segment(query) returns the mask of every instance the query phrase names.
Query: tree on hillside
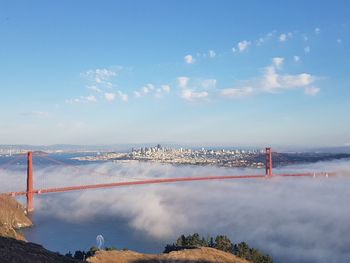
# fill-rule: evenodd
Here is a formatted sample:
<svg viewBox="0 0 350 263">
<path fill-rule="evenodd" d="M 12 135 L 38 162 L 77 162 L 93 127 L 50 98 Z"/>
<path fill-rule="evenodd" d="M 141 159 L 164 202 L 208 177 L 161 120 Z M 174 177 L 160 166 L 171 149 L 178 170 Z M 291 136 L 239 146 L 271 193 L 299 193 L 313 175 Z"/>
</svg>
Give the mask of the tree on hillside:
<svg viewBox="0 0 350 263">
<path fill-rule="evenodd" d="M 81 260 L 85 260 L 86 256 L 86 253 L 83 251 L 77 250 L 79 251 L 75 251 L 74 255 L 74 259 Z"/>
<path fill-rule="evenodd" d="M 208 246 L 207 242 L 206 242 L 205 238 L 201 237 L 198 233 L 194 233 L 196 234 L 186 236 L 182 235 L 178 238 L 176 242 L 176 246 L 183 247 L 193 247 Z"/>
<path fill-rule="evenodd" d="M 246 258 L 246 260 L 248 256 L 249 258 L 250 253 L 250 249 L 247 243 L 243 242 L 240 243 L 235 245 L 234 244 L 234 248 L 233 250 L 234 254 L 242 258 Z"/>
<path fill-rule="evenodd" d="M 209 247 L 213 247 L 211 248 L 215 247 L 215 245 L 213 237 L 210 237 L 210 239 L 208 243 Z"/>
<path fill-rule="evenodd" d="M 177 239 L 176 244 L 178 246 L 186 246 L 187 240 L 185 236 L 183 235 L 182 235 Z"/>
<path fill-rule="evenodd" d="M 233 245 L 231 241 L 227 236 L 223 235 L 218 235 L 215 239 L 215 248 L 223 251 L 232 253 L 233 247 Z"/>
<path fill-rule="evenodd" d="M 233 253 L 237 256 L 243 258 L 254 263 L 273 263 L 273 262 L 272 258 L 268 255 L 266 255 L 262 254 L 259 250 L 252 248 L 249 247 L 247 243 L 243 242 L 240 243 L 235 245 L 234 244 Z"/>
</svg>

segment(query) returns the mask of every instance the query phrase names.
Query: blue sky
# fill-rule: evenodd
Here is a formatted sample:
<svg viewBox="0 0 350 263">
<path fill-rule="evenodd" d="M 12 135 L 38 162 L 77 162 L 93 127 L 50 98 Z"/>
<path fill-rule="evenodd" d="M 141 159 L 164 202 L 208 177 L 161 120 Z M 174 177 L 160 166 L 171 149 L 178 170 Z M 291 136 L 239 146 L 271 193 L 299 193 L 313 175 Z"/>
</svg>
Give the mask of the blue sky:
<svg viewBox="0 0 350 263">
<path fill-rule="evenodd" d="M 279 145 L 332 146 L 350 145 L 349 101 L 350 95 L 350 33 L 350 3 L 346 1 L 180 1 L 13 1 L 0 2 L 0 88 L 1 92 L 0 117 L 0 144 L 49 144 L 62 143 L 85 144 L 142 143 L 176 143 L 196 145 L 244 145 L 248 146 Z"/>
</svg>

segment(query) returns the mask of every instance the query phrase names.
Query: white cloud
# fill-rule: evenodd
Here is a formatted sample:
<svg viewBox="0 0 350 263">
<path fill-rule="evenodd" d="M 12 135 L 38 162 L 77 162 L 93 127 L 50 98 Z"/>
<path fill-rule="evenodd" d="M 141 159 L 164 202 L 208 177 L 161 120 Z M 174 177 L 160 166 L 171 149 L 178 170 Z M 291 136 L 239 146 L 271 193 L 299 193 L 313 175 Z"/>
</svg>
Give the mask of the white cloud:
<svg viewBox="0 0 350 263">
<path fill-rule="evenodd" d="M 188 89 L 183 89 L 181 93 L 181 97 L 186 100 L 188 101 L 192 101 L 204 99 L 208 98 L 209 95 L 208 92 L 204 91 L 200 92 L 196 92 L 192 90 Z"/>
<path fill-rule="evenodd" d="M 308 87 L 306 87 L 305 90 L 305 94 L 310 96 L 314 96 L 318 94 L 320 90 L 320 88 L 312 86 Z"/>
<path fill-rule="evenodd" d="M 246 40 L 244 40 L 240 42 L 237 44 L 238 51 L 240 52 L 244 52 L 251 44 L 251 42 Z"/>
<path fill-rule="evenodd" d="M 292 38 L 293 34 L 290 32 L 288 33 L 284 33 L 280 34 L 279 39 L 280 42 L 284 42 L 291 38 Z"/>
<path fill-rule="evenodd" d="M 221 97 L 234 98 L 240 98 L 259 94 L 264 93 L 276 93 L 292 89 L 304 89 L 304 93 L 307 95 L 315 95 L 321 90 L 313 85 L 315 81 L 316 77 L 308 73 L 294 74 L 283 74 L 279 71 L 279 67 L 281 64 L 280 60 L 273 60 L 272 65 L 266 67 L 263 72 L 263 75 L 257 78 L 253 78 L 250 80 L 245 81 L 247 85 L 240 88 L 231 88 L 223 89 L 220 93 Z"/>
<path fill-rule="evenodd" d="M 287 88 L 292 88 L 305 87 L 309 85 L 314 82 L 314 77 L 310 75 L 312 74 L 302 73 L 303 74 L 289 75 L 282 75 L 279 77 L 280 81 L 282 87 Z"/>
<path fill-rule="evenodd" d="M 128 100 L 128 95 L 122 92 L 123 91 L 118 91 L 118 94 L 122 101 L 127 102 Z"/>
<path fill-rule="evenodd" d="M 156 97 L 160 98 L 164 95 L 163 94 L 169 93 L 171 89 L 172 88 L 168 85 L 162 85 L 161 87 L 156 89 L 155 94 Z"/>
<path fill-rule="evenodd" d="M 260 37 L 256 42 L 258 46 L 262 45 L 265 41 L 266 40 L 262 37 Z"/>
<path fill-rule="evenodd" d="M 111 89 L 114 87 L 113 83 L 106 81 L 104 84 L 106 88 Z"/>
<path fill-rule="evenodd" d="M 115 70 L 103 68 L 101 69 L 89 70 L 84 73 L 81 74 L 82 77 L 97 84 L 104 83 L 111 79 L 113 77 L 117 76 L 119 69 L 120 71 L 120 66 L 119 68 Z"/>
<path fill-rule="evenodd" d="M 195 62 L 195 60 L 192 55 L 186 55 L 184 58 L 185 63 L 190 64 L 196 63 Z"/>
<path fill-rule="evenodd" d="M 286 41 L 287 39 L 287 35 L 283 33 L 279 36 L 279 40 L 282 42 Z"/>
<path fill-rule="evenodd" d="M 262 82 L 264 89 L 265 90 L 271 92 L 277 91 L 281 89 L 298 88 L 302 87 L 306 87 L 313 83 L 314 82 L 314 78 L 311 74 L 305 73 L 297 74 L 293 75 L 285 74 L 281 74 L 277 73 L 276 68 L 272 66 L 268 66 L 270 67 L 265 68 L 265 73 L 263 77 Z"/>
<path fill-rule="evenodd" d="M 310 46 L 306 46 L 304 49 L 304 51 L 306 54 L 310 53 L 311 49 Z"/>
<path fill-rule="evenodd" d="M 305 94 L 310 95 L 312 92 L 314 96 L 318 93 L 319 89 L 311 86 L 315 81 L 315 77 L 308 73 L 294 74 L 281 74 L 278 70 L 278 66 L 274 64 L 265 68 L 264 73 L 261 79 L 255 87 L 257 93 L 262 91 L 267 92 L 272 92 L 272 93 L 288 89 L 303 88 L 305 89 Z M 262 89 L 259 88 L 262 87 Z"/>
<path fill-rule="evenodd" d="M 69 99 L 65 101 L 66 103 L 71 104 L 85 103 L 89 103 L 96 102 L 97 100 L 95 96 L 93 95 L 89 95 L 87 96 L 80 96 L 79 98 Z"/>
<path fill-rule="evenodd" d="M 96 102 L 96 97 L 94 95 L 90 95 L 82 98 L 86 99 L 86 101 L 91 102 Z"/>
<path fill-rule="evenodd" d="M 279 77 L 274 67 L 272 66 L 268 66 L 270 67 L 265 68 L 265 73 L 262 80 L 262 85 L 265 90 L 270 91 L 280 87 L 281 86 L 279 83 L 278 79 Z"/>
<path fill-rule="evenodd" d="M 282 66 L 284 62 L 284 58 L 282 57 L 276 57 L 272 59 L 273 61 L 274 66 L 278 68 Z"/>
<path fill-rule="evenodd" d="M 235 47 L 233 47 L 232 50 L 233 54 L 234 53 L 237 51 Z"/>
<path fill-rule="evenodd" d="M 144 94 L 148 94 L 150 91 L 148 87 L 146 85 L 144 88 L 143 86 L 143 90 L 142 88 Z"/>
<path fill-rule="evenodd" d="M 125 102 L 129 101 L 128 100 L 128 95 L 124 93 L 121 91 L 117 91 L 117 93 L 104 93 L 104 96 L 107 101 L 111 102 L 117 99 L 118 98 Z"/>
<path fill-rule="evenodd" d="M 134 91 L 135 98 L 136 97 L 141 97 L 142 96 L 141 92 L 137 91 Z"/>
<path fill-rule="evenodd" d="M 147 85 L 142 88 L 144 89 L 142 89 L 144 94 L 147 94 L 154 90 L 155 88 L 153 84 L 150 83 L 148 84 Z"/>
<path fill-rule="evenodd" d="M 316 33 L 314 34 L 319 34 L 321 32 L 320 28 L 316 27 L 314 31 Z"/>
<path fill-rule="evenodd" d="M 295 62 L 299 62 L 300 61 L 300 57 L 296 55 L 294 57 L 293 55 L 293 59 Z"/>
<path fill-rule="evenodd" d="M 205 89 L 209 89 L 217 87 L 216 86 L 217 80 L 215 79 L 204 79 L 206 80 L 202 80 L 201 83 L 201 87 Z"/>
<path fill-rule="evenodd" d="M 275 33 L 275 31 L 271 31 L 273 32 L 270 32 L 261 37 L 260 37 L 255 41 L 257 46 L 260 46 L 273 37 Z"/>
<path fill-rule="evenodd" d="M 153 91 L 151 90 L 154 90 L 155 86 L 152 84 L 150 83 L 146 85 L 149 89 L 149 90 Z"/>
<path fill-rule="evenodd" d="M 163 92 L 169 93 L 171 89 L 172 88 L 168 85 L 162 85 L 161 88 Z"/>
<path fill-rule="evenodd" d="M 342 39 L 338 39 L 335 41 L 339 44 L 342 44 Z"/>
<path fill-rule="evenodd" d="M 190 79 L 188 77 L 182 76 L 183 77 L 179 77 L 177 78 L 178 86 L 181 88 L 186 88 L 188 85 Z"/>
<path fill-rule="evenodd" d="M 283 34 L 280 35 L 279 38 L 280 41 L 283 42 L 287 40 L 287 35 L 283 33 Z"/>
<path fill-rule="evenodd" d="M 177 78 L 178 86 L 181 90 L 181 98 L 182 98 L 188 101 L 193 101 L 203 99 L 205 99 L 209 97 L 209 92 L 206 90 L 215 90 L 217 81 L 216 79 L 199 79 L 191 80 L 190 78 L 186 77 L 179 77 Z"/>
<path fill-rule="evenodd" d="M 181 89 L 181 97 L 186 100 L 188 101 L 192 101 L 209 98 L 208 97 L 210 95 L 208 91 L 210 90 L 210 92 L 216 91 L 217 80 L 215 79 L 199 79 L 191 80 L 190 78 L 186 77 L 178 77 L 177 80 L 179 89 L 180 87 Z"/>
<path fill-rule="evenodd" d="M 231 98 L 239 98 L 248 96 L 253 94 L 254 90 L 252 87 L 244 87 L 240 88 L 230 88 L 224 89 L 221 91 L 221 95 L 224 97 Z"/>
<path fill-rule="evenodd" d="M 91 91 L 95 92 L 95 95 L 90 95 L 86 97 L 82 96 L 78 98 L 66 100 L 66 102 L 71 104 L 76 103 L 85 103 L 98 101 L 96 96 L 110 102 L 115 100 L 119 97 L 121 100 L 126 101 L 128 100 L 128 95 L 119 90 L 116 90 L 116 85 L 112 81 L 113 78 L 117 76 L 122 67 L 118 66 L 113 68 L 102 68 L 91 70 L 85 72 L 80 74 L 82 78 L 83 78 L 89 82 L 86 88 Z"/>
<path fill-rule="evenodd" d="M 110 102 L 115 100 L 116 96 L 116 94 L 114 93 L 104 93 L 104 96 L 106 100 Z"/>
<path fill-rule="evenodd" d="M 216 52 L 213 50 L 209 50 L 208 54 L 209 52 L 209 57 L 212 58 L 216 57 Z"/>
<path fill-rule="evenodd" d="M 148 83 L 148 84 L 141 88 L 142 89 L 138 91 L 134 91 L 135 98 L 136 97 L 142 97 L 148 95 L 153 95 L 157 97 L 161 97 L 165 94 L 170 92 L 171 89 L 169 85 L 161 85 L 161 86 L 157 88 L 154 84 Z"/>
<path fill-rule="evenodd" d="M 102 90 L 94 85 L 90 85 L 92 86 L 87 86 L 87 89 L 95 92 L 100 93 L 102 92 Z"/>
</svg>

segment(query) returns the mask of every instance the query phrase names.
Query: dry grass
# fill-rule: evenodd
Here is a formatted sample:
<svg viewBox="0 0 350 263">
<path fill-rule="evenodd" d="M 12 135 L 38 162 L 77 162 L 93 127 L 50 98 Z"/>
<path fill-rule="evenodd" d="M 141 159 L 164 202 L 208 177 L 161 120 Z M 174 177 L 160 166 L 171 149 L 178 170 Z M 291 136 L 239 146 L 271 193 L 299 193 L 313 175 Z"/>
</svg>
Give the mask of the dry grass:
<svg viewBox="0 0 350 263">
<path fill-rule="evenodd" d="M 150 255 L 152 254 L 143 254 L 131 251 L 98 251 L 95 256 L 88 259 L 88 262 L 93 263 L 111 263 L 115 262 L 122 263 L 179 263 L 191 263 L 189 262 L 198 263 L 210 263 L 214 262 L 237 263 L 248 263 L 248 261 L 239 258 L 229 253 L 218 250 L 211 248 L 207 248 L 203 247 L 203 248 L 183 250 L 181 251 L 175 251 L 168 254 Z"/>
</svg>

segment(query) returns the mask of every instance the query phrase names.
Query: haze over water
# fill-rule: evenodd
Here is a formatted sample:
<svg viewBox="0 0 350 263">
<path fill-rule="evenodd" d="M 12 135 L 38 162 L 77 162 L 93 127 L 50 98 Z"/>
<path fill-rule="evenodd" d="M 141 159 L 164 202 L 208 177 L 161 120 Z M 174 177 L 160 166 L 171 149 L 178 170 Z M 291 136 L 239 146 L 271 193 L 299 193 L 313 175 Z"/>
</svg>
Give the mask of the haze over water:
<svg viewBox="0 0 350 263">
<path fill-rule="evenodd" d="M 233 180 L 152 185 L 125 187 L 43 195 L 35 197 L 35 211 L 32 216 L 35 226 L 24 231 L 28 240 L 42 244 L 48 249 L 63 253 L 80 249 L 85 250 L 96 244 L 96 235 L 103 234 L 106 246 L 125 247 L 142 252 L 153 253 L 161 253 L 166 243 L 174 242 L 179 235 L 197 232 L 205 236 L 209 235 L 226 234 L 235 242 L 245 241 L 271 255 L 278 262 L 349 262 L 350 258 L 349 250 L 350 238 L 347 234 L 350 230 L 350 209 L 347 203 L 350 197 L 348 165 L 350 161 L 344 160 L 306 165 L 298 165 L 275 170 L 275 172 L 332 171 L 341 171 L 337 177 L 299 178 L 277 178 L 266 180 Z M 77 185 L 91 183 L 119 181 L 131 178 L 150 178 L 231 174 L 263 174 L 265 170 L 220 168 L 210 167 L 161 165 L 152 163 L 108 163 L 81 164 L 82 171 L 91 171 L 84 174 L 74 169 L 45 163 L 35 166 L 35 182 L 38 188 L 49 186 Z M 25 186 L 25 171 L 20 169 L 0 172 L 0 180 L 9 182 L 5 188 L 18 187 L 19 181 Z M 1 184 L 0 191 L 4 191 L 5 186 Z"/>
</svg>

